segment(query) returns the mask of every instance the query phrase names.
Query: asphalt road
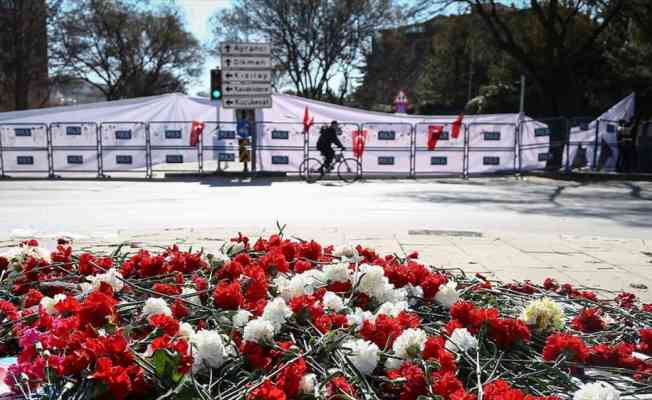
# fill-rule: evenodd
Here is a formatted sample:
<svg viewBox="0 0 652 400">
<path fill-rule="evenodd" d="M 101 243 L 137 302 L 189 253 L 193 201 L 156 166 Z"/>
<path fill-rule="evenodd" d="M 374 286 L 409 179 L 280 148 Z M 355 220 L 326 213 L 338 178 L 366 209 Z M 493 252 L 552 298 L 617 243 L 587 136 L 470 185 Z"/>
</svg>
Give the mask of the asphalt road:
<svg viewBox="0 0 652 400">
<path fill-rule="evenodd" d="M 0 238 L 27 232 L 95 236 L 170 228 L 249 227 L 273 227 L 277 221 L 287 224 L 296 232 L 306 229 L 334 227 L 357 232 L 389 233 L 423 229 L 458 230 L 491 233 L 549 235 L 565 234 L 569 235 L 623 238 L 652 238 L 652 183 L 613 182 L 598 184 L 585 184 L 534 178 L 523 180 L 504 178 L 461 180 L 373 181 L 344 185 L 335 182 L 310 185 L 300 182 L 280 182 L 263 179 L 251 181 L 210 178 L 199 181 L 42 181 L 14 180 L 0 181 Z"/>
</svg>

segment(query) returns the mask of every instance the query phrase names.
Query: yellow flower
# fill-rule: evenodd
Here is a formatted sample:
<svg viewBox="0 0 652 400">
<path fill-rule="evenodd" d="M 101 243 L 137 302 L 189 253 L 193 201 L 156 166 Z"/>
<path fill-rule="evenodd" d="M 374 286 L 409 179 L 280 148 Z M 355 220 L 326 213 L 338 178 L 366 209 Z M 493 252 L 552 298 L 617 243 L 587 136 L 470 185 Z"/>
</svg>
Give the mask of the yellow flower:
<svg viewBox="0 0 652 400">
<path fill-rule="evenodd" d="M 543 332 L 547 332 L 556 330 L 560 330 L 564 327 L 565 321 L 565 316 L 560 306 L 550 298 L 543 298 L 541 299 L 531 301 L 524 309 L 521 314 L 520 319 L 527 325 Z"/>
</svg>

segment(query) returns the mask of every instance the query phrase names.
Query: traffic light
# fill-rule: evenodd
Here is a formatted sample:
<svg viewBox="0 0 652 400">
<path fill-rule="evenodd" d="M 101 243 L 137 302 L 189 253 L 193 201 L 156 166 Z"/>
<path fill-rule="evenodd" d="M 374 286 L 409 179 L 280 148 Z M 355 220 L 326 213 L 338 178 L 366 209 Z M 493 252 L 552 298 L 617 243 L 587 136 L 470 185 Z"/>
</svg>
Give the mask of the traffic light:
<svg viewBox="0 0 652 400">
<path fill-rule="evenodd" d="M 211 87 L 210 96 L 211 100 L 221 100 L 223 96 L 222 85 L 222 78 L 220 69 L 212 69 L 211 72 Z"/>
</svg>

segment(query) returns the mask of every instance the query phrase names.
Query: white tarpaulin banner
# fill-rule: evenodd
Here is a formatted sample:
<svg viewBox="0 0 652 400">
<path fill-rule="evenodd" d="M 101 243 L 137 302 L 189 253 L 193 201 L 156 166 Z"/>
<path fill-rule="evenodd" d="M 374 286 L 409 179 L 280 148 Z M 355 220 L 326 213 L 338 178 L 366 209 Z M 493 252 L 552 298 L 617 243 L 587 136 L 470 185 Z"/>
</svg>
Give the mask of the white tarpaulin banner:
<svg viewBox="0 0 652 400">
<path fill-rule="evenodd" d="M 563 165 L 568 165 L 572 168 L 583 167 L 598 168 L 599 160 L 604 157 L 601 167 L 606 171 L 614 170 L 618 157 L 617 133 L 619 121 L 623 120 L 628 121 L 633 118 L 635 111 L 635 95 L 631 94 L 619 102 L 593 122 L 573 127 L 570 130 L 568 150 L 564 151 L 564 160 Z M 597 155 L 595 153 L 597 147 Z"/>
<path fill-rule="evenodd" d="M 53 124 L 53 171 L 91 171 L 96 163 L 104 172 L 140 170 L 162 164 L 197 162 L 200 153 L 203 160 L 237 160 L 237 138 L 230 133 L 237 132 L 235 110 L 226 110 L 208 99 L 172 94 L 145 98 L 5 113 L 0 113 L 0 128 L 4 157 L 3 170 L 34 171 L 48 171 L 47 127 Z M 287 95 L 273 95 L 273 107 L 255 112 L 256 151 L 258 170 L 294 172 L 305 156 L 317 156 L 315 146 L 321 125 L 337 119 L 343 127 L 342 141 L 347 148 L 346 156 L 352 156 L 352 132 L 367 130 L 367 141 L 362 158 L 363 169 L 380 173 L 464 173 L 465 137 L 469 140 L 469 173 L 478 173 L 515 168 L 515 127 L 519 122 L 519 114 L 477 115 L 464 117 L 460 138 L 456 140 L 441 138 L 433 151 L 427 149 L 430 125 L 444 125 L 450 136 L 450 126 L 457 116 L 422 116 L 370 112 Z M 200 151 L 190 147 L 189 138 L 191 126 L 190 121 L 206 122 Z M 306 138 L 310 145 L 304 154 L 303 122 L 306 109 L 315 123 Z M 13 123 L 35 127 L 34 137 L 16 137 Z M 92 123 L 99 127 L 100 143 L 92 143 Z M 75 129 L 81 129 L 81 135 L 73 134 Z M 510 155 L 507 146 L 514 148 Z M 42 142 L 33 143 L 37 137 Z"/>
</svg>

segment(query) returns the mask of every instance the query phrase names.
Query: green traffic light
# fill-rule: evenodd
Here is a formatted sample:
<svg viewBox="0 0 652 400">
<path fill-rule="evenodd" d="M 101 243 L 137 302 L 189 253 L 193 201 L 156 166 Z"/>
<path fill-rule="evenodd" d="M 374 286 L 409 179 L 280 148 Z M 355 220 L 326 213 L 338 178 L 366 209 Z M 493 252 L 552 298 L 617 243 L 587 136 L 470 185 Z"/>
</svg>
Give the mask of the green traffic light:
<svg viewBox="0 0 652 400">
<path fill-rule="evenodd" d="M 221 92 L 218 90 L 214 90 L 212 93 L 213 100 L 214 99 L 220 99 L 221 97 Z"/>
</svg>

